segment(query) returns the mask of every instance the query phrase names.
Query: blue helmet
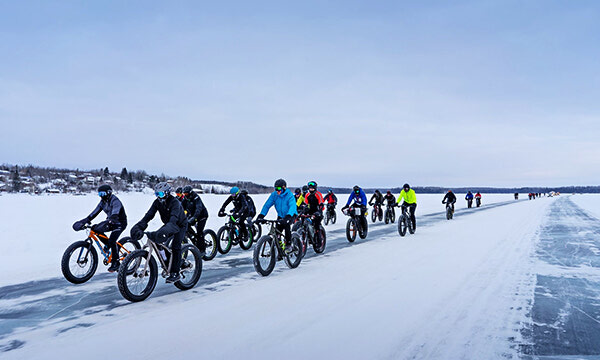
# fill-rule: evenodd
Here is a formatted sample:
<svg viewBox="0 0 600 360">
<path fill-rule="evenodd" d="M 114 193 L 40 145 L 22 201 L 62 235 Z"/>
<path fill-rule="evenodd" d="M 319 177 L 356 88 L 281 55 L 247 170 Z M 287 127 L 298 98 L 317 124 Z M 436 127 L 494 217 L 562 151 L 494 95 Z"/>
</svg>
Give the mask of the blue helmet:
<svg viewBox="0 0 600 360">
<path fill-rule="evenodd" d="M 230 190 L 230 194 L 235 195 L 241 190 L 237 187 L 232 187 Z"/>
</svg>

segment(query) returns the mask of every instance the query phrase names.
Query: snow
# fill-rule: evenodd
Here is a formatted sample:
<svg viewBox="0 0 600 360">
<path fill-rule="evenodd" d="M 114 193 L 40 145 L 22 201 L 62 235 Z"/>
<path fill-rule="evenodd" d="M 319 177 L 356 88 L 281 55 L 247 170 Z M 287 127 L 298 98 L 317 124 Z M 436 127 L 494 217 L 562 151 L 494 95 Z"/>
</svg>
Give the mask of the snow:
<svg viewBox="0 0 600 360">
<path fill-rule="evenodd" d="M 194 290 L 151 297 L 142 303 L 132 304 L 123 301 L 111 310 L 59 321 L 51 319 L 37 329 L 18 332 L 7 340 L 17 339 L 26 343 L 22 348 L 3 353 L 5 359 L 44 359 L 59 355 L 65 359 L 79 358 L 83 352 L 90 359 L 106 358 L 106 351 L 94 351 L 100 342 L 118 349 L 119 358 L 149 358 L 263 359 L 278 358 L 295 359 L 318 358 L 371 359 L 490 359 L 518 357 L 514 342 L 520 339 L 520 327 L 526 322 L 535 284 L 535 263 L 532 259 L 539 226 L 554 198 L 524 201 L 482 211 L 476 209 L 464 216 L 418 228 L 416 235 L 399 238 L 394 225 L 379 225 L 386 233 L 348 244 L 342 233 L 336 234 L 328 228 L 328 242 L 347 244 L 339 250 L 303 260 L 298 269 L 289 270 L 280 261 L 271 277 L 262 278 L 253 272 L 204 288 L 202 280 Z M 69 225 L 83 210 L 95 206 L 96 197 L 15 197 L 6 201 L 24 201 L 23 205 L 40 204 L 42 198 L 61 209 L 46 214 L 41 227 L 60 221 L 68 238 L 74 238 Z M 143 212 L 152 198 L 142 194 L 124 194 L 130 218 L 135 219 Z M 418 211 L 442 212 L 441 195 L 420 195 Z M 223 196 L 202 196 L 212 213 L 220 206 Z M 60 254 L 46 254 L 58 264 Z M 206 266 L 204 276 L 218 270 Z M 55 249 L 60 250 L 70 242 L 66 239 Z M 72 288 L 95 287 L 93 279 L 89 284 Z M 506 200 L 509 195 L 498 196 L 498 201 Z M 262 203 L 264 196 L 256 199 L 257 206 Z M 248 251 L 238 256 L 251 256 Z M 213 224 L 223 222 L 213 218 Z"/>
<path fill-rule="evenodd" d="M 60 269 L 60 260 L 66 247 L 73 242 L 85 238 L 85 232 L 74 233 L 71 226 L 74 222 L 87 216 L 97 205 L 99 198 L 95 195 L 75 196 L 66 194 L 43 196 L 32 196 L 25 194 L 7 194 L 0 198 L 0 232 L 1 236 L 0 240 L 3 250 L 0 254 L 0 273 L 11 275 L 0 277 L 0 286 L 62 276 Z M 145 193 L 127 193 L 117 194 L 125 206 L 129 224 L 124 236 L 129 234 L 129 230 L 145 213 L 154 199 L 153 191 L 149 190 Z M 207 227 L 216 231 L 225 223 L 225 219 L 215 216 L 228 195 L 202 194 L 201 197 L 209 212 Z M 417 215 L 443 211 L 443 206 L 440 202 L 443 195 L 428 195 L 418 195 Z M 510 194 L 484 195 L 483 206 L 490 203 L 512 199 Z M 269 194 L 252 195 L 259 213 Z M 327 229 L 337 229 L 345 227 L 345 218 L 339 210 L 342 205 L 338 207 L 338 222 Z M 161 225 L 158 216 L 148 229 L 156 229 Z M 349 195 L 341 194 L 338 200 L 341 205 Z M 96 222 L 104 220 L 106 216 L 102 213 L 96 218 Z M 275 217 L 274 209 L 270 210 L 269 216 Z M 463 201 L 463 207 L 459 201 L 457 208 L 466 207 Z M 22 261 L 25 256 L 30 261 Z M 99 272 L 105 270 L 100 266 Z"/>
<path fill-rule="evenodd" d="M 587 194 L 585 195 L 574 195 L 569 197 L 571 201 L 572 201 L 577 205 L 586 211 L 591 215 L 599 219 L 600 219 L 600 194 Z"/>
</svg>

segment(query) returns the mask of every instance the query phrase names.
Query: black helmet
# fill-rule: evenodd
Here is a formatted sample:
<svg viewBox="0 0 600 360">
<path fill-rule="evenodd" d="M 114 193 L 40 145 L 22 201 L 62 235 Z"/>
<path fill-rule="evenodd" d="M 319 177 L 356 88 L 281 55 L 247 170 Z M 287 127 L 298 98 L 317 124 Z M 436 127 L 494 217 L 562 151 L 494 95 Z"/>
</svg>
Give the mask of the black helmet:
<svg viewBox="0 0 600 360">
<path fill-rule="evenodd" d="M 171 190 L 171 186 L 168 183 L 164 182 L 159 182 L 159 183 L 155 185 L 154 189 L 155 193 L 155 196 L 161 201 L 165 201 L 170 194 Z"/>
<path fill-rule="evenodd" d="M 308 191 L 308 186 L 306 185 L 305 184 L 302 188 L 302 192 L 305 193 Z"/>
<path fill-rule="evenodd" d="M 388 195 L 391 195 L 391 191 L 389 189 L 387 192 Z"/>
<path fill-rule="evenodd" d="M 360 191 L 360 187 L 357 185 L 356 184 L 353 188 L 353 191 L 357 193 L 361 192 Z"/>
<path fill-rule="evenodd" d="M 407 183 L 406 182 L 403 186 L 403 189 L 406 190 L 406 189 L 410 190 L 410 185 Z"/>
<path fill-rule="evenodd" d="M 277 191 L 277 188 L 282 188 L 284 191 L 286 187 L 287 189 L 287 184 L 285 180 L 283 179 L 279 179 L 274 182 L 274 187 Z"/>
<path fill-rule="evenodd" d="M 307 186 L 309 190 L 313 189 L 315 192 L 317 188 L 317 183 L 315 181 L 311 181 L 309 182 L 308 182 Z"/>
<path fill-rule="evenodd" d="M 102 184 L 104 185 L 100 185 L 97 190 L 98 191 L 98 195 L 100 196 L 102 200 L 106 200 L 111 197 L 112 192 L 112 188 L 108 185 L 106 184 Z"/>
<path fill-rule="evenodd" d="M 184 194 L 188 194 L 194 191 L 193 190 L 193 189 L 191 185 L 187 185 L 183 187 L 183 190 L 182 188 Z"/>
<path fill-rule="evenodd" d="M 177 189 L 175 191 L 176 194 L 182 194 L 183 192 L 183 188 L 181 187 L 177 187 Z"/>
<path fill-rule="evenodd" d="M 379 193 L 381 192 L 377 189 L 376 188 L 375 193 Z"/>
<path fill-rule="evenodd" d="M 301 194 L 301 190 L 300 188 L 296 188 L 294 192 L 296 195 L 300 195 Z"/>
</svg>

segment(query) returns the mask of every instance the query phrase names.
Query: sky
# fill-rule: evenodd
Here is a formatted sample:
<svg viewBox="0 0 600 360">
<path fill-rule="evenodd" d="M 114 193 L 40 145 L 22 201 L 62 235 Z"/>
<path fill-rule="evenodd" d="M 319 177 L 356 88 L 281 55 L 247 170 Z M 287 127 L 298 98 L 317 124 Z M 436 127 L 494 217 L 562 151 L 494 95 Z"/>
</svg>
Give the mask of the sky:
<svg viewBox="0 0 600 360">
<path fill-rule="evenodd" d="M 280 177 L 295 185 L 312 180 L 331 186 L 393 187 L 407 182 L 414 186 L 534 186 L 595 185 L 600 175 L 600 3 L 596 1 L 347 1 L 176 1 L 0 1 L 0 162 L 84 169 L 143 169 L 152 173 L 208 180 L 247 180 L 269 185 Z"/>
</svg>

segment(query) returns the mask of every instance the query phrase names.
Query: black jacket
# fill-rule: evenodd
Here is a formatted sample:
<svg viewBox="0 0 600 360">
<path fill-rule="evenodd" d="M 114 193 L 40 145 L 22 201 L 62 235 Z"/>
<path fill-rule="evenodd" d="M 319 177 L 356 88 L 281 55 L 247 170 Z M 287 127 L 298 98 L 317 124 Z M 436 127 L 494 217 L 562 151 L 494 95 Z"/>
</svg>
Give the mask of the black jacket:
<svg viewBox="0 0 600 360">
<path fill-rule="evenodd" d="M 236 196 L 230 195 L 223 204 L 220 211 L 224 212 L 226 207 L 232 202 L 234 206 L 234 212 L 242 216 L 248 215 L 249 209 L 248 203 L 245 196 L 243 194 L 239 194 Z"/>
<path fill-rule="evenodd" d="M 454 193 L 453 192 L 449 192 L 448 194 L 447 192 L 442 202 L 443 203 L 455 203 L 457 199 Z"/>
<path fill-rule="evenodd" d="M 396 203 L 396 199 L 393 194 L 389 194 L 388 196 L 387 192 L 385 196 L 383 196 L 383 201 L 387 201 L 389 205 L 390 204 L 394 204 Z"/>
<path fill-rule="evenodd" d="M 375 192 L 372 196 L 370 200 L 369 199 L 369 204 L 373 204 L 372 203 L 375 198 L 375 203 L 378 204 L 382 204 L 383 202 L 383 195 L 379 192 Z"/>
<path fill-rule="evenodd" d="M 187 216 L 193 220 L 197 220 L 208 216 L 208 212 L 201 199 L 199 195 L 192 191 L 185 199 L 182 204 L 187 212 Z"/>
<path fill-rule="evenodd" d="M 154 218 L 157 212 L 159 213 L 161 220 L 165 225 L 160 230 L 169 234 L 174 234 L 178 232 L 183 228 L 187 228 L 187 219 L 183 208 L 180 201 L 171 195 L 168 195 L 167 199 L 164 202 L 158 199 L 154 200 L 150 208 L 144 216 L 134 227 L 144 230 L 148 227 L 148 223 Z"/>
<path fill-rule="evenodd" d="M 87 218 L 90 223 L 100 212 L 104 211 L 107 215 L 108 220 L 115 225 L 127 223 L 127 217 L 123 206 L 121 202 L 115 195 L 111 195 L 107 201 L 101 200 L 97 206 Z"/>
</svg>

